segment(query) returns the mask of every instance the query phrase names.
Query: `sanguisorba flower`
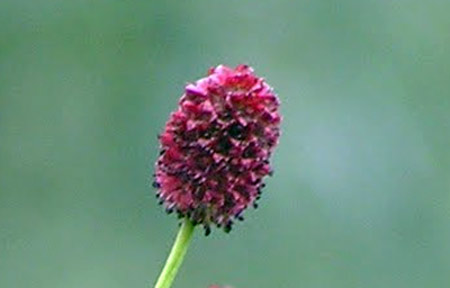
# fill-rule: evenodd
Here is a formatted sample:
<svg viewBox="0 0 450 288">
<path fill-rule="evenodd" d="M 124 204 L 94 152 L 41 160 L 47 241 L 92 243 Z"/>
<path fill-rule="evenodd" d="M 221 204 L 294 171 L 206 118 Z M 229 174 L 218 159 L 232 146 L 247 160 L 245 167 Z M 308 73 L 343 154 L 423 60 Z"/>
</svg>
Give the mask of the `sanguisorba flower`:
<svg viewBox="0 0 450 288">
<path fill-rule="evenodd" d="M 175 211 L 181 217 L 187 217 L 195 224 L 204 225 L 206 235 L 210 233 L 211 224 L 221 227 L 228 233 L 231 229 L 234 219 L 242 220 L 242 213 L 250 204 L 256 206 L 255 202 L 260 196 L 264 177 L 272 173 L 269 158 L 278 141 L 280 134 L 279 100 L 273 90 L 263 79 L 256 76 L 252 68 L 246 65 L 240 65 L 233 69 L 222 65 L 209 69 L 208 76 L 186 86 L 177 110 L 171 114 L 163 132 L 159 135 L 160 145 L 160 155 L 157 161 L 154 185 L 158 190 L 157 195 L 168 212 Z"/>
</svg>

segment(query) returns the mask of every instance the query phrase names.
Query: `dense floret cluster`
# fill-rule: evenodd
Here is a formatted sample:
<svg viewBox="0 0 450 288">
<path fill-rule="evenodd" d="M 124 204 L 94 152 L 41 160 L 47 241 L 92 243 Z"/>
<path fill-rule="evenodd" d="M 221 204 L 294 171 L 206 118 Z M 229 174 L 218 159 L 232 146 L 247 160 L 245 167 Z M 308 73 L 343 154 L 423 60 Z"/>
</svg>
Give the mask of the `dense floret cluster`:
<svg viewBox="0 0 450 288">
<path fill-rule="evenodd" d="M 194 84 L 188 84 L 179 102 L 178 109 L 171 114 L 163 132 L 159 135 L 160 153 L 156 166 L 154 186 L 158 189 L 157 195 L 168 212 L 175 212 L 181 217 L 188 217 L 195 224 L 203 225 L 208 235 L 212 224 L 222 228 L 228 233 L 231 229 L 234 219 L 242 220 L 242 213 L 250 204 L 255 206 L 264 185 L 262 181 L 265 176 L 273 173 L 269 164 L 270 156 L 279 139 L 281 118 L 278 112 L 279 100 L 269 85 L 261 78 L 254 75 L 253 69 L 245 65 L 239 65 L 234 69 L 221 65 L 209 70 L 208 76 L 199 80 Z"/>
</svg>

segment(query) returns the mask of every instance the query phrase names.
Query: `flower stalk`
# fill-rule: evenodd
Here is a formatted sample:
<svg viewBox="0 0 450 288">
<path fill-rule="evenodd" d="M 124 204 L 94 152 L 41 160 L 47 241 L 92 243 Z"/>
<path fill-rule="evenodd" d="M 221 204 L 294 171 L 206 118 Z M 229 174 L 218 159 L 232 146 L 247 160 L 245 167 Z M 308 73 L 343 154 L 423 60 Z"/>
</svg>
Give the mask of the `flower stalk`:
<svg viewBox="0 0 450 288">
<path fill-rule="evenodd" d="M 181 226 L 168 258 L 162 271 L 155 285 L 155 288 L 170 288 L 173 281 L 177 273 L 186 253 L 191 239 L 194 231 L 194 226 L 189 219 L 185 218 L 185 219 Z"/>
</svg>

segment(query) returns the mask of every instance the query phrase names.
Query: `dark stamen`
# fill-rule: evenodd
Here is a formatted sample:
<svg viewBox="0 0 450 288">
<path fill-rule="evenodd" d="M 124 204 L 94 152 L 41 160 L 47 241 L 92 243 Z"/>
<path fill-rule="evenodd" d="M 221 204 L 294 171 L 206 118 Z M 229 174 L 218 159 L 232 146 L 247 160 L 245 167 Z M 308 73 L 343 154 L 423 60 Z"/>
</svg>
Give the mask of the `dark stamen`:
<svg viewBox="0 0 450 288">
<path fill-rule="evenodd" d="M 245 137 L 245 127 L 238 123 L 233 123 L 228 129 L 228 133 L 230 136 L 231 137 L 238 140 L 243 140 Z"/>
<path fill-rule="evenodd" d="M 210 235 L 211 231 L 210 227 L 208 226 L 204 226 L 205 236 L 206 236 Z"/>
<path fill-rule="evenodd" d="M 221 137 L 218 141 L 216 147 L 216 152 L 220 153 L 221 154 L 227 154 L 229 151 L 233 146 L 230 140 L 226 137 Z"/>
<path fill-rule="evenodd" d="M 229 233 L 232 229 L 232 223 L 233 225 L 232 221 L 229 221 L 229 223 L 228 221 L 224 227 L 224 231 L 225 233 Z"/>
</svg>

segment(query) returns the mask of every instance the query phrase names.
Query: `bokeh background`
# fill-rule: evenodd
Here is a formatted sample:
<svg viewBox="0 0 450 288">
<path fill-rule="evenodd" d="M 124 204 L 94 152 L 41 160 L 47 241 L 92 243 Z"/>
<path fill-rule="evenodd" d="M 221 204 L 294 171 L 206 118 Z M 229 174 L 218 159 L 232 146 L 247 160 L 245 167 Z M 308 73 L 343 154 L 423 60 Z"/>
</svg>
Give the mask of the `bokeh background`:
<svg viewBox="0 0 450 288">
<path fill-rule="evenodd" d="M 450 1 L 410 1 L 350 0 L 328 1 L 181 1 L 1 0 L 0 5 L 0 287 L 86 287 L 152 287 L 170 248 L 177 229 L 176 217 L 166 215 L 158 205 L 150 184 L 158 146 L 156 138 L 187 83 L 205 75 L 207 69 L 212 65 L 248 63 L 276 89 L 281 99 L 284 118 L 281 142 L 273 158 L 275 176 L 269 179 L 259 209 L 246 212 L 246 220 L 228 235 L 216 230 L 206 239 L 200 232 L 196 235 L 174 287 L 202 288 L 212 284 L 230 284 L 237 288 L 356 287 L 449 287 L 450 274 Z"/>
</svg>

